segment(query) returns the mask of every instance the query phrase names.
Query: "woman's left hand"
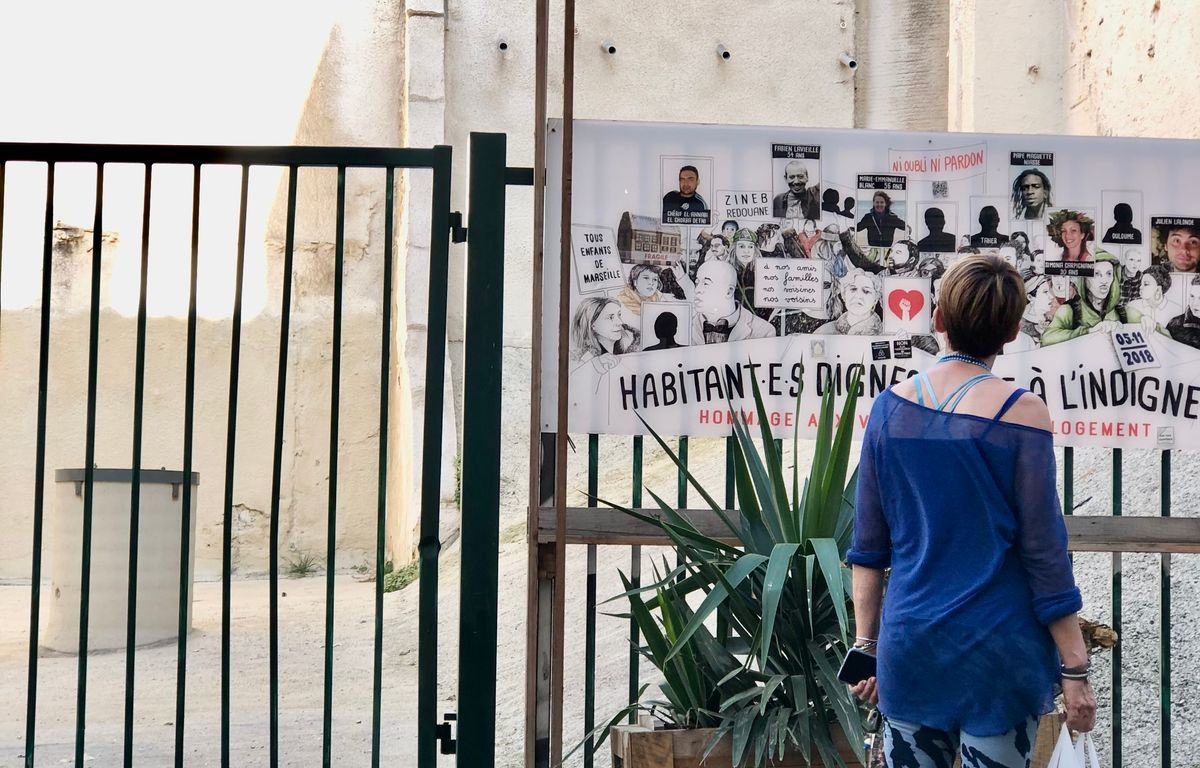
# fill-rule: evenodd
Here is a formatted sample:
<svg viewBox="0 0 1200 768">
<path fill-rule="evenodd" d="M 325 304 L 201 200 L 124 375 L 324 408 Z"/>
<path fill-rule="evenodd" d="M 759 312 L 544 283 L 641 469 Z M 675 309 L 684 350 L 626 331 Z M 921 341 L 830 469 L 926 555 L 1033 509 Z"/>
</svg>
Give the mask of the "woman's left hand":
<svg viewBox="0 0 1200 768">
<path fill-rule="evenodd" d="M 876 683 L 876 678 L 873 676 L 869 678 L 849 687 L 851 691 L 856 697 L 873 705 L 878 705 L 878 693 Z"/>
</svg>

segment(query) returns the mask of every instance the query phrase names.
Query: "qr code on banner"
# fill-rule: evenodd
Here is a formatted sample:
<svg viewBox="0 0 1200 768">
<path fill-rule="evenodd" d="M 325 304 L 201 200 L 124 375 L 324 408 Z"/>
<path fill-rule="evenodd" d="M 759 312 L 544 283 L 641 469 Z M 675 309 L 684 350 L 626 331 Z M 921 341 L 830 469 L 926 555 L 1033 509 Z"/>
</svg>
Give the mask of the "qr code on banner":
<svg viewBox="0 0 1200 768">
<path fill-rule="evenodd" d="M 948 181 L 943 180 L 941 181 L 932 181 L 932 187 L 933 197 L 936 199 L 947 199 L 949 196 L 949 188 Z"/>
</svg>

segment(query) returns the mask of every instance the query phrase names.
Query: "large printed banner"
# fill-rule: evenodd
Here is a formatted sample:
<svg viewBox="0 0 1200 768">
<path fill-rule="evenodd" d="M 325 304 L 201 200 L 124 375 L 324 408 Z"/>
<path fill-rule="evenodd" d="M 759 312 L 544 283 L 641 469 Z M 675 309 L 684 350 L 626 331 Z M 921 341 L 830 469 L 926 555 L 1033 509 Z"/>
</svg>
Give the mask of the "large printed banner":
<svg viewBox="0 0 1200 768">
<path fill-rule="evenodd" d="M 1051 411 L 1059 445 L 1161 448 L 1200 448 L 1200 142 L 974 134 L 935 134 L 575 121 L 572 193 L 568 428 L 573 432 L 644 433 L 643 420 L 662 435 L 727 435 L 736 410 L 752 415 L 755 381 L 767 401 L 767 417 L 778 435 L 812 434 L 819 399 L 827 383 L 841 394 L 856 369 L 862 373 L 861 431 L 874 396 L 932 363 L 946 346 L 930 327 L 941 277 L 956 260 L 973 253 L 997 253 L 1021 271 L 1030 301 L 1019 334 L 998 359 L 994 371 L 1043 397 Z M 553 429 L 556 410 L 561 171 L 561 126 L 549 125 L 542 387 L 544 429 Z"/>
</svg>

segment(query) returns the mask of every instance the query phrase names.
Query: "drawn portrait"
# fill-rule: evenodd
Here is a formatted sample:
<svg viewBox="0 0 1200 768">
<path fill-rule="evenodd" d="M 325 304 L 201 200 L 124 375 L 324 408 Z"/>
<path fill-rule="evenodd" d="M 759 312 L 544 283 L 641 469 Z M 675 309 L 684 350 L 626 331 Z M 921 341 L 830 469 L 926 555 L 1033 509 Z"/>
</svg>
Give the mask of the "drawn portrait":
<svg viewBox="0 0 1200 768">
<path fill-rule="evenodd" d="M 815 333 L 847 335 L 879 335 L 883 333 L 883 324 L 881 306 L 883 290 L 882 277 L 856 267 L 852 269 L 839 281 L 838 292 L 842 308 L 840 316 L 816 329 Z"/>
<path fill-rule="evenodd" d="M 605 355 L 618 355 L 639 351 L 641 334 L 638 328 L 627 323 L 621 302 L 612 297 L 586 297 L 581 300 L 575 312 L 571 329 L 571 348 L 574 359 L 580 362 L 586 362 Z"/>
<path fill-rule="evenodd" d="M 1180 313 L 1169 320 L 1166 327 L 1167 334 L 1176 341 L 1200 349 L 1200 274 L 1186 273 L 1179 273 L 1175 276 L 1181 279 L 1183 292 L 1183 307 Z"/>
<path fill-rule="evenodd" d="M 738 272 L 731 262 L 723 260 L 709 260 L 700 265 L 697 272 L 693 294 L 693 313 L 691 325 L 692 344 L 712 344 L 775 336 L 775 328 L 744 305 L 738 296 L 739 280 Z"/>
<path fill-rule="evenodd" d="M 1054 293 L 1051 278 L 1043 274 L 1027 274 L 1024 282 L 1027 301 L 1020 324 L 1020 328 L 1016 337 L 1004 347 L 1004 354 L 1010 354 L 1037 349 L 1041 344 L 1041 336 L 1060 304 Z"/>
</svg>

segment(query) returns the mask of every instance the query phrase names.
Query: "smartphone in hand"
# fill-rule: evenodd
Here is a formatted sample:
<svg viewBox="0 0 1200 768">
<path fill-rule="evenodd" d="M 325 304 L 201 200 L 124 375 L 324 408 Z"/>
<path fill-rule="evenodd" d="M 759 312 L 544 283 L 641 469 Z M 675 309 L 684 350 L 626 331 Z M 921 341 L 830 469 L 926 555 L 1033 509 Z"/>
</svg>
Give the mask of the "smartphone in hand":
<svg viewBox="0 0 1200 768">
<path fill-rule="evenodd" d="M 848 652 L 837 674 L 839 680 L 849 685 L 854 685 L 876 675 L 876 657 L 859 648 L 852 647 Z"/>
</svg>

